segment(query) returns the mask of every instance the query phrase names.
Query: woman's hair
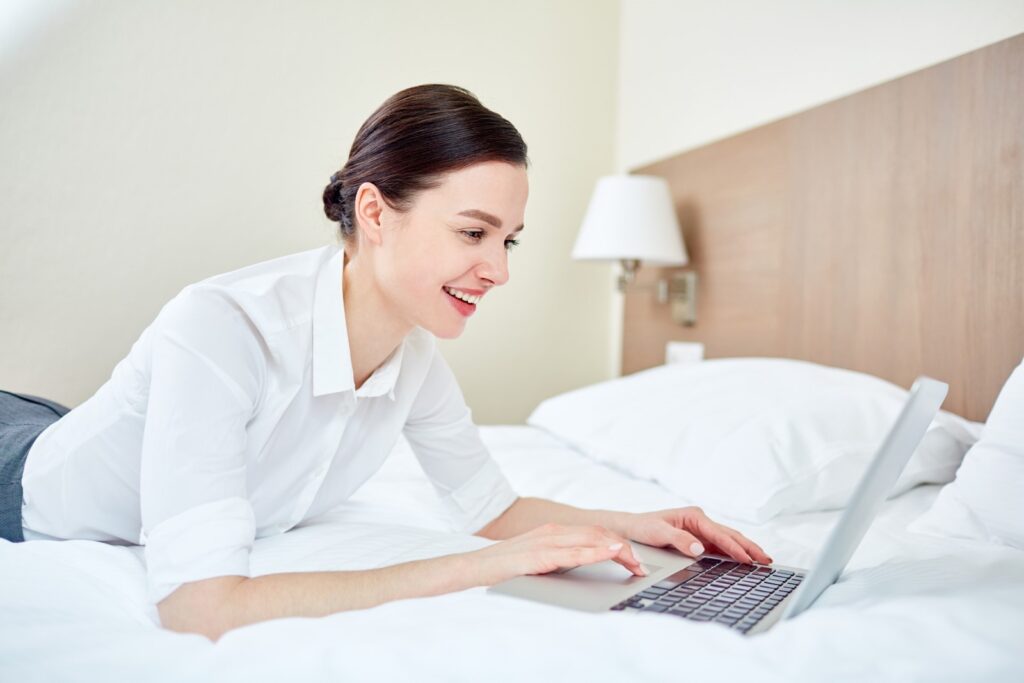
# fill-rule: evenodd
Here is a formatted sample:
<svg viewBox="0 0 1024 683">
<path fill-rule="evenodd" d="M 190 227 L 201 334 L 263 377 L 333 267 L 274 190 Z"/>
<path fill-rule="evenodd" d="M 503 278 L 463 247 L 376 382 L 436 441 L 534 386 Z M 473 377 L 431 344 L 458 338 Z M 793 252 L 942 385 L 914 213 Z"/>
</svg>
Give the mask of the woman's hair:
<svg viewBox="0 0 1024 683">
<path fill-rule="evenodd" d="M 500 115 L 484 107 L 472 93 L 462 87 L 440 84 L 424 84 L 403 90 L 388 98 L 363 124 L 357 133 L 344 167 L 332 176 L 323 193 L 324 210 L 329 219 L 339 223 L 341 236 L 349 246 L 353 244 L 356 227 L 353 218 L 355 196 L 362 182 L 371 182 L 379 189 L 388 205 L 399 211 L 408 210 L 416 193 L 439 185 L 443 174 L 480 162 L 501 161 L 524 167 L 528 165 L 527 146 L 514 126 Z"/>
</svg>

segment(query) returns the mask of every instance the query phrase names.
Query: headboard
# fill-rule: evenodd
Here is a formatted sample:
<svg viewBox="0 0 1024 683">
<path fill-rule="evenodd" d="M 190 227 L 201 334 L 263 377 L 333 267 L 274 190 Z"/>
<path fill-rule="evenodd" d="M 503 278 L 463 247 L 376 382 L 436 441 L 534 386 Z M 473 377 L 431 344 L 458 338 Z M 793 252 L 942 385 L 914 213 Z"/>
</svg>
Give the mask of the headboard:
<svg viewBox="0 0 1024 683">
<path fill-rule="evenodd" d="M 670 185 L 693 268 L 698 274 L 697 325 L 687 328 L 671 322 L 667 305 L 658 303 L 647 288 L 627 292 L 624 312 L 623 373 L 662 364 L 668 340 L 701 341 L 708 357 L 771 356 L 801 359 L 871 373 L 907 387 L 918 374 L 927 374 L 951 384 L 944 408 L 974 420 L 985 420 L 1004 379 L 1024 355 L 1024 34 L 906 76 L 631 172 L 663 176 Z M 642 268 L 636 282 L 642 286 L 669 275 L 672 269 Z"/>
</svg>

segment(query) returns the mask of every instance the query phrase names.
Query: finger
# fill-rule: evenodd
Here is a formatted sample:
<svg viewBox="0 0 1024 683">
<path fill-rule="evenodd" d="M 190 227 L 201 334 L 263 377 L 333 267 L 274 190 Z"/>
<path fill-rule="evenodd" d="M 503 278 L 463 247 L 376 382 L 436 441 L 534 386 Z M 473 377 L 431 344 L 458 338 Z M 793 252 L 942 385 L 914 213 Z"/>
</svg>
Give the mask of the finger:
<svg viewBox="0 0 1024 683">
<path fill-rule="evenodd" d="M 640 561 L 635 554 L 630 544 L 623 539 L 611 545 L 622 545 L 613 559 L 638 576 L 646 576 L 649 572 L 645 566 Z"/>
<path fill-rule="evenodd" d="M 628 540 L 602 527 L 588 527 L 571 536 L 577 545 L 585 547 L 592 546 L 596 547 L 607 546 L 609 550 L 614 551 L 613 559 L 636 575 L 645 576 L 649 573 L 639 560 Z"/>
<path fill-rule="evenodd" d="M 629 540 L 603 527 L 597 526 L 582 526 L 578 527 L 564 527 L 563 531 L 552 536 L 551 539 L 554 545 L 562 547 L 611 545 L 619 542 L 623 546 L 621 555 L 624 560 L 636 564 L 640 563 L 636 558 Z"/>
<path fill-rule="evenodd" d="M 752 564 L 753 560 L 740 543 L 729 535 L 723 532 L 718 532 L 710 540 L 732 558 L 740 562 L 748 564 Z"/>
<path fill-rule="evenodd" d="M 705 517 L 699 525 L 701 530 L 710 542 L 715 542 L 719 535 L 723 534 L 731 538 L 742 547 L 747 556 L 758 562 L 765 564 L 772 564 L 772 558 L 766 554 L 762 548 L 746 537 L 740 532 L 730 527 L 713 522 Z"/>
<path fill-rule="evenodd" d="M 572 568 L 615 558 L 621 547 L 612 546 L 596 547 L 586 547 L 582 546 L 567 548 L 559 548 L 554 553 L 553 558 L 559 567 Z"/>
<path fill-rule="evenodd" d="M 671 545 L 684 554 L 695 558 L 705 552 L 704 544 L 691 533 L 680 529 L 676 529 L 671 538 Z"/>
<path fill-rule="evenodd" d="M 613 552 L 612 557 L 607 559 L 614 559 L 635 574 L 641 576 L 645 576 L 649 573 L 636 556 L 631 545 L 628 540 L 602 527 L 596 526 L 583 527 L 579 526 L 572 527 L 562 527 L 549 537 L 550 542 L 556 547 L 565 548 L 586 547 L 599 548 L 606 548 Z"/>
<path fill-rule="evenodd" d="M 748 555 L 758 562 L 764 564 L 772 564 L 773 560 L 760 546 L 752 541 L 736 530 L 725 527 L 728 533 L 747 551 Z"/>
<path fill-rule="evenodd" d="M 738 561 L 749 564 L 755 562 L 745 548 L 732 534 L 742 535 L 730 528 L 712 521 L 704 515 L 700 515 L 697 521 L 697 526 L 703 537 L 720 548 L 727 555 Z"/>
</svg>

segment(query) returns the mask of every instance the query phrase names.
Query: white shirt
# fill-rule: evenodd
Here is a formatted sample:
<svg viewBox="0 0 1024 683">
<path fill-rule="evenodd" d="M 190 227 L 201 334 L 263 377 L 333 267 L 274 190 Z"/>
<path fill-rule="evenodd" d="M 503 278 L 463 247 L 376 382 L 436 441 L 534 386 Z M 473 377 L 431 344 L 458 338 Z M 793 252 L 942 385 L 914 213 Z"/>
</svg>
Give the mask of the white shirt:
<svg viewBox="0 0 1024 683">
<path fill-rule="evenodd" d="M 23 523 L 27 538 L 85 539 L 145 545 L 150 599 L 157 603 L 184 583 L 224 575 L 249 576 L 249 556 L 255 538 L 280 533 L 343 502 L 380 467 L 403 432 L 448 510 L 455 530 L 474 533 L 514 503 L 516 495 L 483 444 L 454 377 L 428 332 L 416 327 L 358 390 L 354 386 L 342 294 L 342 250 L 328 246 L 259 263 L 187 286 L 164 306 L 96 394 L 48 427 L 33 444 L 25 465 Z"/>
</svg>

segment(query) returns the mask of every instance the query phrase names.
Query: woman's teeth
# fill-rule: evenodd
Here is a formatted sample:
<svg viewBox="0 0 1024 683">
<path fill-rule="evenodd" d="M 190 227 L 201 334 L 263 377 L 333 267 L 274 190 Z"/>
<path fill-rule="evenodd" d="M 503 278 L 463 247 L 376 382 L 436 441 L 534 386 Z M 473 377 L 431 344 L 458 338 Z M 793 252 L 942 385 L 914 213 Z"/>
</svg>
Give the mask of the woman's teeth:
<svg viewBox="0 0 1024 683">
<path fill-rule="evenodd" d="M 450 288 L 444 285 L 443 289 L 451 295 L 470 304 L 476 305 L 482 297 L 480 296 L 472 296 Z"/>
</svg>

